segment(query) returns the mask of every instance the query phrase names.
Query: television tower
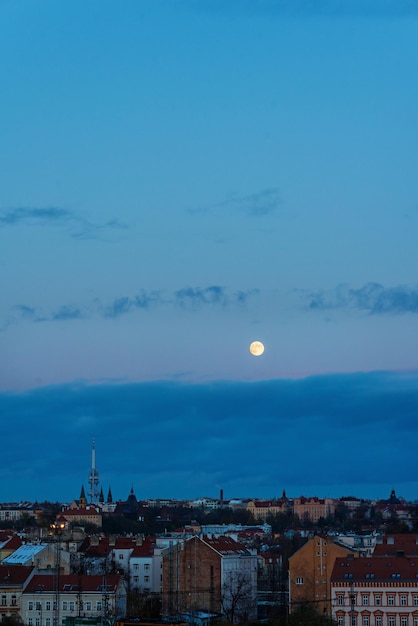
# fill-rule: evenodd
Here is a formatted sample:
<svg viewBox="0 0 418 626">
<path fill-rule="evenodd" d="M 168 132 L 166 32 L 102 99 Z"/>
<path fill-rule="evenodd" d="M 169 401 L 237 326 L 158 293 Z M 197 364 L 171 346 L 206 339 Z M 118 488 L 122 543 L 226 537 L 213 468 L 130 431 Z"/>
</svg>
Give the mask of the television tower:
<svg viewBox="0 0 418 626">
<path fill-rule="evenodd" d="M 93 437 L 92 448 L 92 460 L 91 469 L 89 475 L 89 490 L 88 494 L 90 498 L 90 503 L 97 503 L 99 493 L 98 488 L 99 483 L 98 472 L 95 466 L 95 441 Z"/>
</svg>

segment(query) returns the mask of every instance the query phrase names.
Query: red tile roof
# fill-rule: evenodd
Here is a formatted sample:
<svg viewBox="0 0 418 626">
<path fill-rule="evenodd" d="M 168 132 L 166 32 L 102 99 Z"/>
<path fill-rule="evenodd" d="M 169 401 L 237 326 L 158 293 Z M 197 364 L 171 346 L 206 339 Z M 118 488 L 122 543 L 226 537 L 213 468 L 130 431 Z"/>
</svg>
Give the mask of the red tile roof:
<svg viewBox="0 0 418 626">
<path fill-rule="evenodd" d="M 366 558 L 337 558 L 335 562 L 331 577 L 331 582 L 349 582 L 377 580 L 380 581 L 406 581 L 418 581 L 418 558 L 400 557 L 373 557 Z"/>
<path fill-rule="evenodd" d="M 81 575 L 73 574 L 71 575 L 61 575 L 59 580 L 61 593 L 76 593 L 80 591 L 87 592 L 95 592 L 102 593 L 105 591 L 109 593 L 115 593 L 122 579 L 121 575 L 115 574 L 106 576 L 105 581 L 103 575 Z M 23 593 L 33 593 L 36 591 L 56 591 L 56 577 L 53 575 L 35 575 Z"/>
<path fill-rule="evenodd" d="M 23 585 L 30 576 L 34 570 L 34 568 L 30 566 L 14 565 L 0 565 L 0 587 L 6 586 L 19 586 Z"/>
<path fill-rule="evenodd" d="M 221 536 L 216 538 L 212 538 L 204 537 L 204 542 L 210 546 L 223 556 L 235 554 L 249 555 L 250 553 L 243 544 L 235 541 L 231 538 L 226 536 Z"/>
</svg>

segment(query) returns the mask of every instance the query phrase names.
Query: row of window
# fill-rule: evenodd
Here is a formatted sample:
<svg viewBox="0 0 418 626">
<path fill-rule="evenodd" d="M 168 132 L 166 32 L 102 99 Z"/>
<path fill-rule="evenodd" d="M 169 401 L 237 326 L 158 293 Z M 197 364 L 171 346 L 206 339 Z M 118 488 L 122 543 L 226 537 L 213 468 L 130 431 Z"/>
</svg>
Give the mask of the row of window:
<svg viewBox="0 0 418 626">
<path fill-rule="evenodd" d="M 379 593 L 380 594 L 373 594 L 372 598 L 368 594 L 361 595 L 361 606 L 382 606 L 383 598 L 383 594 Z M 337 605 L 342 606 L 347 602 L 347 604 L 357 604 L 356 600 L 356 596 L 354 594 L 347 598 L 342 594 L 337 594 Z M 408 606 L 408 594 L 399 594 L 399 606 Z M 395 594 L 386 594 L 387 606 L 395 606 Z M 418 607 L 418 595 L 413 595 L 412 602 L 413 606 Z M 374 604 L 371 603 L 371 599 L 374 599 Z"/>
<path fill-rule="evenodd" d="M 55 601 L 54 602 L 47 600 L 44 605 L 40 602 L 28 601 L 28 609 L 29 611 L 33 610 L 40 611 L 44 610 L 47 611 L 55 610 L 56 606 Z M 62 611 L 75 611 L 77 602 L 73 601 L 67 601 L 63 600 L 61 605 Z M 81 609 L 85 611 L 91 611 L 93 605 L 92 601 L 85 601 L 81 603 Z M 102 607 L 102 601 L 98 600 L 95 604 L 95 610 L 100 611 Z"/>
<path fill-rule="evenodd" d="M 340 615 L 336 617 L 338 626 L 396 626 L 396 623 L 400 626 L 418 626 L 418 617 L 413 617 L 413 621 L 406 615 L 400 616 L 400 621 L 401 622 L 396 622 L 396 615 L 391 615 L 387 617 L 386 622 L 381 615 L 375 616 L 374 621 L 371 621 L 369 615 L 364 615 L 357 620 L 357 616 L 348 616 Z"/>
</svg>

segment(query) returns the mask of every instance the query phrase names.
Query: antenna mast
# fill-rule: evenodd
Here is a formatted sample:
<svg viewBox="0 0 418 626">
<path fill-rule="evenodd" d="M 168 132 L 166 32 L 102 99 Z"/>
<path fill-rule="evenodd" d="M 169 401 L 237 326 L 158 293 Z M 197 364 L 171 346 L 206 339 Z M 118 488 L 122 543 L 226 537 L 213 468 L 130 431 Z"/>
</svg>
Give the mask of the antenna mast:
<svg viewBox="0 0 418 626">
<path fill-rule="evenodd" d="M 98 499 L 99 492 L 98 491 L 99 480 L 98 476 L 98 472 L 95 466 L 95 441 L 93 437 L 92 446 L 92 461 L 91 468 L 89 476 L 89 485 L 90 487 L 88 495 L 90 496 L 90 503 L 96 503 Z"/>
</svg>

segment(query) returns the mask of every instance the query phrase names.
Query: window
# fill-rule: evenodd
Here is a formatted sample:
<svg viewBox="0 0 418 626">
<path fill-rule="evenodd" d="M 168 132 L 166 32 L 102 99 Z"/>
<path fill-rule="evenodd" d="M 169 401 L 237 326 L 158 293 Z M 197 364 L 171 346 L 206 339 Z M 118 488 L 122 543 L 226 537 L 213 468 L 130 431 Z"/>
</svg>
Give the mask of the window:
<svg viewBox="0 0 418 626">
<path fill-rule="evenodd" d="M 381 606 L 382 600 L 382 599 L 381 595 L 375 595 L 375 605 L 377 606 Z"/>
<path fill-rule="evenodd" d="M 46 618 L 45 622 L 45 626 L 51 626 L 51 618 Z"/>
<path fill-rule="evenodd" d="M 405 595 L 401 595 L 400 598 L 400 605 L 402 606 L 406 606 L 407 604 L 407 596 Z"/>
<path fill-rule="evenodd" d="M 388 595 L 388 606 L 394 606 L 394 596 L 392 595 Z"/>
<path fill-rule="evenodd" d="M 102 603 L 101 601 L 97 601 L 96 604 L 96 609 L 97 611 L 101 611 L 102 609 Z"/>
<path fill-rule="evenodd" d="M 28 626 L 33 626 L 33 618 L 28 618 Z"/>
<path fill-rule="evenodd" d="M 74 601 L 70 601 L 69 603 L 69 607 L 70 611 L 74 611 L 75 609 L 75 603 Z"/>
<path fill-rule="evenodd" d="M 380 615 L 376 616 L 375 621 L 375 625 L 378 626 L 382 626 L 382 616 L 378 616 Z"/>
<path fill-rule="evenodd" d="M 414 626 L 418 626 L 418 617 L 414 617 Z"/>
<path fill-rule="evenodd" d="M 342 615 L 338 616 L 337 621 L 338 626 L 344 626 L 344 616 L 340 616 Z"/>
<path fill-rule="evenodd" d="M 395 616 L 391 615 L 390 617 L 389 615 L 388 621 L 388 625 L 391 626 L 395 626 Z"/>
<path fill-rule="evenodd" d="M 339 606 L 343 606 L 344 604 L 344 596 L 341 594 L 340 593 L 337 597 L 337 603 Z"/>
<path fill-rule="evenodd" d="M 368 615 L 364 615 L 363 618 L 362 623 L 363 621 L 363 626 L 369 626 L 369 617 Z"/>
<path fill-rule="evenodd" d="M 401 626 L 407 626 L 407 616 L 401 616 Z"/>
<path fill-rule="evenodd" d="M 134 576 L 133 579 L 134 583 L 138 584 L 137 583 L 139 582 L 139 578 L 138 576 Z"/>
<path fill-rule="evenodd" d="M 122 553 L 120 553 L 119 556 L 119 560 L 123 560 L 123 558 L 124 558 Z"/>
<path fill-rule="evenodd" d="M 37 601 L 36 604 L 36 610 L 40 611 L 42 610 L 42 606 L 41 602 Z"/>
<path fill-rule="evenodd" d="M 135 570 L 133 571 L 138 571 L 139 567 L 139 566 L 138 564 L 134 564 L 133 569 Z"/>
<path fill-rule="evenodd" d="M 150 569 L 150 565 L 148 564 L 144 564 L 144 569 L 145 571 L 149 571 Z"/>
<path fill-rule="evenodd" d="M 40 617 L 36 617 L 35 622 L 35 626 L 40 626 Z"/>
<path fill-rule="evenodd" d="M 1 605 L 4 606 L 7 604 L 6 597 L 6 595 L 2 595 L 1 598 Z"/>
<path fill-rule="evenodd" d="M 418 596 L 414 596 L 413 599 L 413 603 L 415 607 L 418 606 Z"/>
<path fill-rule="evenodd" d="M 86 601 L 85 603 L 85 607 L 86 611 L 91 611 L 92 607 L 92 605 L 91 601 Z"/>
<path fill-rule="evenodd" d="M 64 610 L 64 611 L 68 610 L 68 603 L 67 601 L 63 601 L 62 606 L 62 610 Z"/>
<path fill-rule="evenodd" d="M 298 585 L 302 585 L 303 583 L 303 577 L 297 577 L 296 580 L 296 584 Z"/>
<path fill-rule="evenodd" d="M 51 609 L 51 601 L 46 601 L 46 610 L 50 611 Z"/>
<path fill-rule="evenodd" d="M 369 604 L 369 599 L 368 595 L 363 595 L 362 598 L 362 605 L 364 606 L 368 606 Z"/>
<path fill-rule="evenodd" d="M 149 582 L 150 578 L 147 574 L 145 577 L 144 575 L 144 582 Z"/>
<path fill-rule="evenodd" d="M 16 606 L 17 604 L 17 600 L 16 595 L 13 594 L 11 600 L 11 604 L 12 606 Z"/>
<path fill-rule="evenodd" d="M 34 602 L 33 601 L 29 601 L 28 604 L 28 610 L 33 610 L 34 606 Z"/>
</svg>

